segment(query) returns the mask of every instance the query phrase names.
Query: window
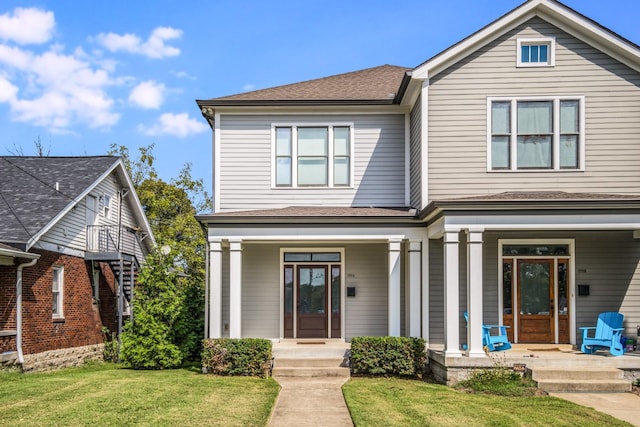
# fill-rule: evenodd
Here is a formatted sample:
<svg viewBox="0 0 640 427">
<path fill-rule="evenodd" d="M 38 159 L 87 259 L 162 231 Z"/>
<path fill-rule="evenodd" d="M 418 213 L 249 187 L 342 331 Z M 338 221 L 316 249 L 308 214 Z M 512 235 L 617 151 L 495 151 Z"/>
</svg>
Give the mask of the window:
<svg viewBox="0 0 640 427">
<path fill-rule="evenodd" d="M 517 67 L 534 67 L 555 66 L 555 40 L 552 38 L 537 38 L 533 39 L 517 39 Z"/>
<path fill-rule="evenodd" d="M 350 186 L 351 182 L 352 132 L 350 125 L 308 126 L 274 126 L 274 183 L 276 187 L 333 187 Z"/>
<path fill-rule="evenodd" d="M 112 196 L 107 194 L 104 194 L 103 199 L 104 197 L 104 205 L 103 214 L 105 218 L 110 219 L 111 217 L 111 208 Z"/>
<path fill-rule="evenodd" d="M 54 318 L 63 318 L 63 286 L 64 270 L 62 266 L 53 267 L 52 286 L 52 312 Z"/>
<path fill-rule="evenodd" d="M 488 127 L 490 131 L 488 146 L 488 170 L 574 170 L 583 168 L 583 123 L 584 99 L 580 97 L 567 98 L 556 97 L 554 98 L 510 99 L 497 98 L 489 99 L 489 114 Z"/>
</svg>

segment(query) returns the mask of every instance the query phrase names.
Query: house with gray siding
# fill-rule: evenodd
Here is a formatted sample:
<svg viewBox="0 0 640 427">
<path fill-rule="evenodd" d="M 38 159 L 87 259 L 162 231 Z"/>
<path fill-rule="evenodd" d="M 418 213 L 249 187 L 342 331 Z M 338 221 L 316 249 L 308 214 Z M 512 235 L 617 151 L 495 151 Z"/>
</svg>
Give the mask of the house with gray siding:
<svg viewBox="0 0 640 427">
<path fill-rule="evenodd" d="M 214 211 L 198 218 L 208 229 L 207 337 L 262 337 L 277 340 L 312 338 L 346 340 L 363 335 L 420 336 L 447 358 L 484 356 L 481 324 L 507 324 L 512 343 L 580 345 L 579 327 L 591 326 L 601 311 L 623 312 L 625 335 L 635 337 L 640 313 L 640 47 L 555 0 L 530 0 L 444 51 L 413 68 L 385 65 L 335 76 L 196 102 L 212 129 Z M 462 313 L 468 311 L 468 328 Z"/>
<path fill-rule="evenodd" d="M 78 364 L 85 359 L 102 358 L 103 326 L 112 332 L 121 332 L 124 317 L 129 317 L 138 269 L 155 244 L 153 236 L 122 159 L 110 156 L 76 157 L 46 157 L 4 156 L 0 159 L 0 297 L 0 364 L 15 365 L 26 371 Z"/>
</svg>

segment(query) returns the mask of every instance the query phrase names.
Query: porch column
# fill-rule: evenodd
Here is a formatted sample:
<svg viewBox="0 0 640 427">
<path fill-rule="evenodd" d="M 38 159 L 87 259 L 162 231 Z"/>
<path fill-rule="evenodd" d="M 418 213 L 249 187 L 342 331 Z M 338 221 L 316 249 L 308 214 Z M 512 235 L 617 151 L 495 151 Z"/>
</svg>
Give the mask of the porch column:
<svg viewBox="0 0 640 427">
<path fill-rule="evenodd" d="M 401 240 L 389 240 L 389 247 L 388 254 L 389 258 L 388 283 L 388 336 L 400 336 L 401 313 L 400 300 L 401 291 L 400 284 L 400 260 Z"/>
<path fill-rule="evenodd" d="M 422 269 L 421 274 L 422 278 L 421 287 L 421 292 L 422 322 L 421 326 L 422 332 L 421 336 L 428 344 L 429 340 L 429 266 L 429 240 L 425 238 L 422 242 L 422 251 L 421 255 L 422 263 Z"/>
<path fill-rule="evenodd" d="M 222 328 L 222 254 L 221 239 L 209 238 L 209 263 L 208 267 L 209 271 L 209 293 L 208 300 L 209 304 L 208 311 L 208 338 L 221 338 Z"/>
<path fill-rule="evenodd" d="M 409 284 L 407 297 L 409 305 L 409 318 L 407 335 L 411 337 L 421 337 L 421 258 L 422 242 L 413 240 L 409 242 L 408 257 L 408 280 Z"/>
<path fill-rule="evenodd" d="M 444 253 L 445 315 L 445 355 L 454 357 L 462 355 L 460 351 L 459 326 L 460 319 L 459 302 L 459 230 L 453 231 L 449 230 L 444 232 Z"/>
<path fill-rule="evenodd" d="M 467 341 L 469 350 L 468 357 L 486 357 L 482 344 L 483 296 L 483 261 L 482 257 L 483 239 L 483 234 L 482 230 L 470 229 L 467 232 L 467 274 L 468 278 L 467 283 L 467 302 L 469 321 L 467 332 Z"/>
<path fill-rule="evenodd" d="M 230 240 L 230 269 L 229 274 L 230 286 L 229 295 L 230 303 L 229 338 L 241 338 L 241 308 L 242 296 L 241 292 L 242 282 L 242 240 Z"/>
</svg>

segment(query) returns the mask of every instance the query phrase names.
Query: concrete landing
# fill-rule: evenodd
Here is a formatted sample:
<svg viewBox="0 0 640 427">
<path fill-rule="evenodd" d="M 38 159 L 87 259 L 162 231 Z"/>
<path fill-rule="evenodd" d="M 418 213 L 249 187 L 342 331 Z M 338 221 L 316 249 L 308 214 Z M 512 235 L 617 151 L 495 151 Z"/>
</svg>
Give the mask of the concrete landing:
<svg viewBox="0 0 640 427">
<path fill-rule="evenodd" d="M 635 426 L 640 426 L 640 397 L 631 393 L 550 393 L 550 395 L 556 397 L 564 399 L 583 406 L 590 407 L 596 410 L 610 415 L 627 422 Z"/>
<path fill-rule="evenodd" d="M 341 387 L 349 378 L 322 378 L 318 377 L 308 378 L 274 377 L 282 387 L 268 425 L 272 427 L 311 426 L 336 427 L 353 426 L 351 418 L 342 393 Z"/>
</svg>

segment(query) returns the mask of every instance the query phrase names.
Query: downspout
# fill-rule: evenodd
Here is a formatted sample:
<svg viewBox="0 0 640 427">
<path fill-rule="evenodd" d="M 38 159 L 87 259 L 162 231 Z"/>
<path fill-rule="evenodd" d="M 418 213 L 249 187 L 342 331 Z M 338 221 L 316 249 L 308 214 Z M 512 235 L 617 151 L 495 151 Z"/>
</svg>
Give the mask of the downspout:
<svg viewBox="0 0 640 427">
<path fill-rule="evenodd" d="M 36 264 L 40 256 L 37 257 L 28 262 L 24 263 L 18 265 L 17 270 L 16 295 L 16 344 L 18 355 L 18 361 L 21 366 L 24 362 L 22 347 L 22 276 L 23 276 L 22 272 L 25 267 L 30 267 Z"/>
</svg>

